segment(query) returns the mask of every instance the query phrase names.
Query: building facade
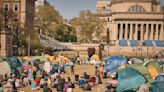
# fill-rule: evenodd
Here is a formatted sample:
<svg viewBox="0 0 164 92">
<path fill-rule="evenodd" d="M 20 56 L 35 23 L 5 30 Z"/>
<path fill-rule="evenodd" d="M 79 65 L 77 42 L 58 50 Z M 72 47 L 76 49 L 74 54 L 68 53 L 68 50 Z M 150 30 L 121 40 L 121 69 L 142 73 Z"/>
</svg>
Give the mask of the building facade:
<svg viewBox="0 0 164 92">
<path fill-rule="evenodd" d="M 48 1 L 46 0 L 36 0 L 35 3 L 35 8 L 36 6 L 35 10 L 37 13 L 38 9 L 39 6 L 50 5 Z"/>
<path fill-rule="evenodd" d="M 29 33 L 30 36 L 31 34 L 34 30 L 34 25 L 35 9 L 35 0 L 0 0 L 0 12 L 1 14 L 0 21 L 1 25 L 3 21 L 2 21 L 4 16 L 4 12 L 7 13 L 8 19 L 8 26 L 10 30 L 13 33 L 11 34 L 16 34 L 16 30 L 18 35 L 21 31 L 23 31 Z M 19 27 L 17 28 L 19 29 L 15 29 L 15 26 Z M 1 52 L 4 52 L 2 50 L 1 48 Z M 2 29 L 1 27 L 0 31 Z M 0 55 L 1 54 L 3 53 L 0 53 Z"/>
<path fill-rule="evenodd" d="M 98 1 L 96 6 L 97 8 L 97 13 L 100 18 L 104 18 L 106 19 L 108 23 L 107 22 L 106 28 L 103 33 L 104 35 L 108 35 L 106 34 L 109 33 L 109 35 L 111 43 L 112 44 L 116 46 L 127 46 L 125 47 L 132 46 L 130 47 L 137 46 L 142 46 L 144 47 L 151 46 L 150 44 L 152 44 L 152 47 L 158 47 L 158 46 L 162 49 L 163 46 L 164 48 L 164 42 L 163 44 L 164 38 L 164 11 L 161 4 L 158 1 L 154 0 L 101 0 L 99 1 Z"/>
</svg>

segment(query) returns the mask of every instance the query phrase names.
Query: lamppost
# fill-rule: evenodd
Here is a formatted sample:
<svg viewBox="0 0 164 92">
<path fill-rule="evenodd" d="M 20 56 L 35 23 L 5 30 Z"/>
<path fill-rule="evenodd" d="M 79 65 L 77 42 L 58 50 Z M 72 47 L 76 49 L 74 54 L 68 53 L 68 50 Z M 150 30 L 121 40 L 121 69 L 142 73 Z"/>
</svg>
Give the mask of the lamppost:
<svg viewBox="0 0 164 92">
<path fill-rule="evenodd" d="M 108 28 L 107 30 L 107 34 L 106 32 L 107 36 L 107 40 L 106 38 L 107 42 L 107 45 L 108 55 L 109 57 L 109 46 L 111 45 L 110 36 L 110 32 Z"/>
</svg>

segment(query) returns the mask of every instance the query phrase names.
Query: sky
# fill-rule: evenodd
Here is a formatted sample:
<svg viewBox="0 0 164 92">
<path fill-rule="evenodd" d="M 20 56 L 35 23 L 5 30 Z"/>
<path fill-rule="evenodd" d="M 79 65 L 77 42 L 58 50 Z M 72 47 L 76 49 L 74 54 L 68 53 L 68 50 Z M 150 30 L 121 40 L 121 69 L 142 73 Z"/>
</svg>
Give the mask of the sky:
<svg viewBox="0 0 164 92">
<path fill-rule="evenodd" d="M 79 15 L 80 11 L 84 10 L 88 10 L 86 9 L 93 11 L 91 12 L 96 12 L 96 4 L 98 0 L 48 0 L 49 3 L 55 7 L 55 9 L 57 9 L 64 18 L 70 19 Z M 164 0 L 158 0 L 161 1 L 164 5 Z"/>
</svg>

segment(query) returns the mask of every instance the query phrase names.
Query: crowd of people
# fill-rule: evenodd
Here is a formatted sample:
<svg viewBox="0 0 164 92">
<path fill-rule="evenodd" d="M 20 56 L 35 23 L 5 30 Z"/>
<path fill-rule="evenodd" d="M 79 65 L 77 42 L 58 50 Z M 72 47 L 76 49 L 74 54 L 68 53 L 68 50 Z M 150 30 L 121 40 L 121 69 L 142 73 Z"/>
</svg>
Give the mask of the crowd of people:
<svg viewBox="0 0 164 92">
<path fill-rule="evenodd" d="M 59 66 L 53 66 L 50 61 L 46 61 L 42 64 L 33 62 L 35 63 L 28 62 L 28 64 L 22 67 L 21 72 L 20 70 L 21 75 L 20 73 L 21 76 L 14 74 L 6 75 L 0 79 L 0 87 L 3 87 L 4 92 L 22 92 L 18 89 L 24 87 L 31 87 L 31 90 L 38 90 L 43 89 L 43 92 L 52 92 L 52 89 L 56 88 L 56 91 L 63 92 L 73 92 L 73 88 L 77 87 L 75 86 L 77 85 L 85 91 L 85 90 L 87 91 L 91 90 L 92 86 L 95 84 L 102 84 L 101 77 L 99 76 L 103 73 L 99 71 L 98 67 L 95 67 L 95 76 L 91 76 L 85 72 L 84 73 L 82 76 L 77 75 L 74 70 L 75 64 L 73 63 L 69 65 L 70 72 L 73 76 L 74 74 L 74 80 L 70 80 L 72 79 L 69 77 L 65 78 L 61 76 L 66 73 L 66 69 L 64 64 L 62 63 L 59 64 Z"/>
</svg>

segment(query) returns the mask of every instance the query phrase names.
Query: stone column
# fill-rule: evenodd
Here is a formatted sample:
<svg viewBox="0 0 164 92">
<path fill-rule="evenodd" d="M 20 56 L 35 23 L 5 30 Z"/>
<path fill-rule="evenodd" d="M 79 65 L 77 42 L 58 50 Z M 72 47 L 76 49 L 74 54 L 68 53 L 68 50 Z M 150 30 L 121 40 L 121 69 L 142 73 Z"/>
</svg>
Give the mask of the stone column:
<svg viewBox="0 0 164 92">
<path fill-rule="evenodd" d="M 155 36 L 155 40 L 159 40 L 158 37 L 159 32 L 158 28 L 159 24 L 156 24 L 156 31 Z"/>
<path fill-rule="evenodd" d="M 14 55 L 13 54 L 12 50 L 13 52 L 12 47 L 12 34 L 10 32 L 2 31 L 0 34 L 0 40 L 1 46 L 0 55 L 2 56 L 6 56 L 6 57 Z"/>
<path fill-rule="evenodd" d="M 130 24 L 130 40 L 134 40 L 132 39 L 133 33 L 133 24 Z"/>
<path fill-rule="evenodd" d="M 129 24 L 125 23 L 125 37 L 124 35 L 126 41 L 128 38 L 128 25 Z"/>
<path fill-rule="evenodd" d="M 140 33 L 141 31 L 141 35 L 140 38 L 141 36 L 141 41 L 143 41 L 144 34 L 143 36 L 144 31 L 143 26 L 145 25 L 141 24 L 141 28 Z"/>
<path fill-rule="evenodd" d="M 120 31 L 119 40 L 122 40 L 123 36 L 123 25 L 124 24 L 120 23 Z"/>
<path fill-rule="evenodd" d="M 134 40 L 137 40 L 138 34 L 138 24 L 135 24 L 135 29 Z"/>
<path fill-rule="evenodd" d="M 154 40 L 153 39 L 154 27 L 153 29 L 154 25 L 155 24 L 151 24 L 151 31 L 150 36 L 150 40 Z"/>
<path fill-rule="evenodd" d="M 160 35 L 160 40 L 164 40 L 164 36 L 163 38 L 164 34 L 163 24 L 161 24 Z"/>
<path fill-rule="evenodd" d="M 146 28 L 145 37 L 144 35 L 145 40 L 148 40 L 148 34 L 149 28 L 149 24 L 146 24 Z"/>
</svg>

